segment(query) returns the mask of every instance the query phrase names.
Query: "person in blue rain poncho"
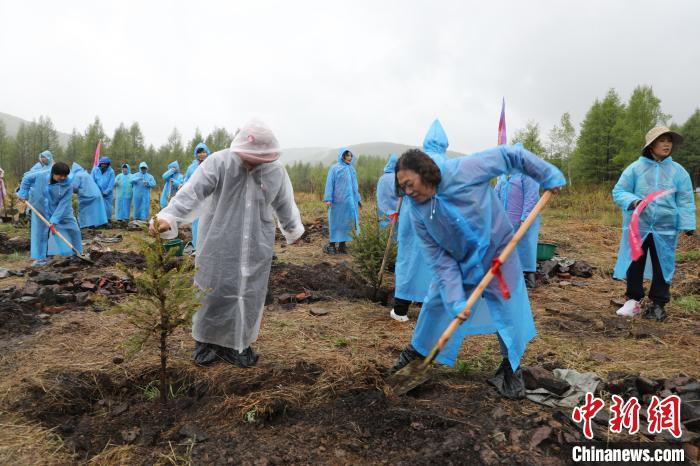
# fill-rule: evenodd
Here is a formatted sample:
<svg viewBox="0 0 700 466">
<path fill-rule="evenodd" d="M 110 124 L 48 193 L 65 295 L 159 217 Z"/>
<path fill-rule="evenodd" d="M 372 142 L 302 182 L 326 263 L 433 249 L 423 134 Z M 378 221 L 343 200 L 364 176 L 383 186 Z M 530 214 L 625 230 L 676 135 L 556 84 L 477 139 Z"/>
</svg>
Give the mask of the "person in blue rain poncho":
<svg viewBox="0 0 700 466">
<path fill-rule="evenodd" d="M 155 179 L 148 171 L 148 165 L 144 162 L 139 163 L 139 172 L 131 175 L 130 179 L 133 189 L 134 220 L 148 220 L 150 216 L 150 211 L 151 191 L 156 185 Z"/>
<path fill-rule="evenodd" d="M 173 161 L 168 166 L 168 170 L 163 173 L 162 177 L 165 182 L 160 201 L 161 208 L 163 208 L 167 205 L 169 201 L 177 192 L 183 183 L 184 179 L 179 170 L 179 161 Z"/>
<path fill-rule="evenodd" d="M 121 168 L 121 173 L 118 174 L 115 179 L 115 185 L 116 197 L 115 204 L 116 208 L 115 217 L 116 221 L 129 221 L 131 214 L 131 209 L 133 194 L 133 188 L 131 182 L 131 169 L 129 163 L 124 163 Z"/>
<path fill-rule="evenodd" d="M 390 216 L 396 213 L 396 209 L 398 202 L 398 198 L 395 187 L 395 174 L 394 176 L 395 164 L 399 157 L 395 154 L 391 154 L 384 168 L 383 174 L 378 181 L 376 190 L 377 206 L 379 221 L 381 228 L 385 228 L 389 226 L 391 220 Z"/>
<path fill-rule="evenodd" d="M 195 341 L 193 360 L 196 364 L 206 365 L 221 361 L 241 367 L 251 367 L 257 363 L 258 357 L 251 346 L 257 339 L 260 330 L 272 261 L 276 226 L 280 228 L 289 245 L 297 242 L 305 231 L 294 198 L 293 187 L 283 164 L 278 160 L 281 153 L 279 142 L 270 128 L 260 120 L 252 120 L 243 126 L 228 148 L 208 156 L 191 178 L 157 216 L 159 231 L 175 237 L 179 224 L 192 222 L 196 218 L 200 218 L 200 236 L 195 262 L 197 270 L 194 281 L 204 294 L 200 308 L 193 317 L 192 334 Z M 151 230 L 154 234 L 156 226 L 151 225 Z"/>
<path fill-rule="evenodd" d="M 398 246 L 395 270 L 395 284 L 394 305 L 390 313 L 390 317 L 400 322 L 408 321 L 408 312 L 411 302 L 421 304 L 427 294 L 431 278 L 431 274 L 426 255 L 421 250 L 415 227 L 409 220 L 412 207 L 411 203 L 403 202 L 398 220 Z M 437 118 L 431 125 L 424 139 L 422 150 L 440 166 L 447 160 L 446 153 L 449 143 L 447 136 L 440 122 Z"/>
<path fill-rule="evenodd" d="M 82 252 L 81 233 L 73 212 L 72 201 L 73 188 L 68 165 L 62 162 L 56 162 L 51 168 L 29 171 L 23 176 L 18 193 L 20 199 L 29 201 L 35 209 L 49 221 L 50 227 L 40 220 L 37 215 L 33 215 L 30 234 L 31 238 L 30 254 L 35 261 L 32 266 L 41 266 L 47 264 L 47 256 L 52 255 L 70 256 L 74 252 L 58 238 L 53 238 L 55 231 L 60 232 L 78 251 Z"/>
<path fill-rule="evenodd" d="M 54 156 L 49 150 L 45 150 L 39 154 L 39 160 L 36 164 L 31 167 L 30 171 L 40 170 L 44 168 L 50 168 L 53 164 Z"/>
<path fill-rule="evenodd" d="M 71 173 L 73 190 L 78 196 L 78 215 L 80 228 L 93 227 L 98 227 L 107 224 L 107 217 L 101 191 L 97 186 L 91 175 L 82 168 L 78 163 L 74 162 L 71 168 Z"/>
<path fill-rule="evenodd" d="M 193 150 L 194 159 L 188 168 L 184 180 L 185 184 L 189 180 L 200 165 L 207 157 L 211 152 L 207 145 L 203 142 L 199 142 Z M 196 250 L 197 245 L 198 231 L 199 219 L 195 219 L 192 224 L 192 241 L 193 251 Z"/>
<path fill-rule="evenodd" d="M 323 249 L 328 254 L 347 254 L 346 242 L 352 240 L 351 232 L 354 227 L 357 235 L 360 231 L 359 218 L 359 211 L 362 206 L 355 168 L 356 158 L 353 153 L 345 148 L 341 148 L 338 153 L 337 163 L 331 167 L 328 171 L 324 196 L 324 201 L 329 210 L 329 244 Z"/>
<path fill-rule="evenodd" d="M 109 157 L 104 156 L 99 159 L 98 166 L 93 168 L 91 174 L 102 194 L 104 204 L 108 222 L 110 222 L 112 218 L 113 202 L 113 195 L 115 179 L 115 175 L 114 171 L 111 167 L 111 161 Z"/>
<path fill-rule="evenodd" d="M 411 343 L 402 352 L 394 368 L 398 370 L 413 360 L 426 356 L 449 324 L 463 309 L 469 296 L 513 236 L 513 229 L 502 206 L 490 184 L 490 180 L 503 174 L 522 172 L 532 177 L 546 189 L 554 189 L 565 185 L 565 179 L 558 169 L 519 146 L 502 145 L 485 151 L 439 164 L 420 150 L 412 149 L 402 155 L 396 165 L 396 187 L 407 196 L 404 202 L 412 207 L 407 221 L 414 225 L 421 244 L 421 253 L 427 256 L 432 275 L 429 291 L 421 309 Z M 519 364 L 528 343 L 536 333 L 518 254 L 511 254 L 500 269 L 511 296 L 508 300 L 503 296 L 497 280 L 492 281 L 476 304 L 469 319 L 460 326 L 437 357 L 439 363 L 454 366 L 463 338 L 471 334 L 497 333 L 503 359 L 495 378 L 489 380 L 504 397 L 524 398 L 524 389 Z"/>
<path fill-rule="evenodd" d="M 653 128 L 647 133 L 641 156 L 624 170 L 612 192 L 614 201 L 622 211 L 622 235 L 613 277 L 617 279 L 626 279 L 626 303 L 617 311 L 617 315 L 632 316 L 641 313 L 639 301 L 644 297 L 643 279 L 651 278 L 649 294 L 650 304 L 643 313 L 643 318 L 664 321 L 667 317 L 665 306 L 670 300 L 670 286 L 675 270 L 675 255 L 679 232 L 683 231 L 688 235 L 692 235 L 696 228 L 695 203 L 691 179 L 687 171 L 671 157 L 672 152 L 682 141 L 681 135 L 662 126 Z M 644 197 L 654 192 L 669 189 L 676 191 L 658 198 L 645 207 L 639 219 L 639 231 L 642 242 L 642 256 L 636 261 L 632 260 L 629 239 L 630 221 L 634 210 Z"/>
<path fill-rule="evenodd" d="M 509 175 L 503 175 L 499 177 L 495 190 L 505 209 L 514 231 L 518 229 L 520 225 L 528 216 L 540 198 L 539 191 L 539 184 L 533 179 L 520 173 Z M 535 221 L 529 228 L 517 246 L 517 250 L 524 273 L 526 286 L 530 288 L 536 288 L 535 273 L 537 269 L 537 246 L 541 219 L 539 214 Z"/>
</svg>

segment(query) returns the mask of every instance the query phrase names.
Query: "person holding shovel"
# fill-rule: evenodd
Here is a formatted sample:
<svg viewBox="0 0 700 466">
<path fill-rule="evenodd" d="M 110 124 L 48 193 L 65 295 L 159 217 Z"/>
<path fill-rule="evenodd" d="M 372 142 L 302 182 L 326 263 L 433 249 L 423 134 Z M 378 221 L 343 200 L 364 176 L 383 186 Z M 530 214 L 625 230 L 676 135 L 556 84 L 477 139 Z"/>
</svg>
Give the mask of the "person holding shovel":
<svg viewBox="0 0 700 466">
<path fill-rule="evenodd" d="M 299 211 L 295 203 L 292 185 L 284 166 L 278 161 L 281 151 L 277 138 L 266 124 L 258 120 L 252 120 L 242 127 L 229 148 L 210 155 L 164 209 L 157 214 L 158 228 L 170 236 L 177 235 L 177 225 L 200 219 L 195 282 L 205 293 L 201 306 L 193 318 L 192 335 L 195 341 L 193 360 L 196 364 L 205 365 L 221 360 L 243 368 L 255 365 L 259 357 L 250 346 L 258 337 L 267 290 L 275 238 L 275 216 L 288 244 L 294 244 L 302 235 L 304 230 Z M 151 232 L 155 234 L 155 225 L 151 225 Z"/>
<path fill-rule="evenodd" d="M 50 225 L 46 225 L 37 215 L 33 215 L 30 234 L 31 238 L 30 253 L 35 262 L 31 266 L 38 266 L 47 265 L 47 255 L 55 255 L 70 256 L 74 253 L 62 240 L 53 238 L 50 247 L 49 240 L 58 231 L 80 252 L 82 252 L 81 234 L 72 206 L 72 196 L 73 192 L 72 179 L 68 165 L 62 162 L 57 162 L 49 169 L 36 170 L 28 172 L 23 176 L 18 194 L 19 199 L 29 200 L 32 207 L 48 221 Z"/>
<path fill-rule="evenodd" d="M 391 318 L 400 322 L 408 322 L 408 311 L 412 302 L 422 305 L 428 290 L 431 279 L 431 274 L 428 259 L 421 248 L 421 244 L 416 231 L 414 223 L 410 221 L 410 212 L 413 207 L 411 203 L 403 202 L 398 221 L 398 232 L 397 239 L 398 245 L 395 272 L 394 306 L 390 313 Z M 446 133 L 439 120 L 435 119 L 425 136 L 423 144 L 423 152 L 439 165 L 443 164 L 447 159 L 446 153 L 449 143 Z"/>
<path fill-rule="evenodd" d="M 422 151 L 413 149 L 403 154 L 396 165 L 396 184 L 398 192 L 407 196 L 404 203 L 411 205 L 409 221 L 413 224 L 422 245 L 421 251 L 428 259 L 432 275 L 429 291 L 422 307 L 411 342 L 402 352 L 393 369 L 399 370 L 413 360 L 425 357 L 451 322 L 464 309 L 467 299 L 514 235 L 512 226 L 489 180 L 504 174 L 522 172 L 533 178 L 545 189 L 554 189 L 565 185 L 565 178 L 558 169 L 520 146 L 502 145 L 479 153 L 438 163 Z M 459 326 L 437 357 L 437 362 L 454 366 L 463 339 L 470 334 L 497 333 L 503 360 L 494 378 L 489 380 L 504 397 L 517 398 L 524 397 L 524 386 L 519 368 L 520 361 L 528 343 L 536 333 L 519 258 L 513 253 L 500 266 L 499 279 L 491 282 L 475 306 L 469 318 Z"/>
<path fill-rule="evenodd" d="M 50 168 L 53 164 L 54 155 L 47 149 L 39 154 L 39 160 L 36 164 L 31 167 L 30 171 L 40 170 L 46 168 Z"/>
<path fill-rule="evenodd" d="M 353 153 L 345 148 L 341 148 L 338 153 L 337 163 L 329 168 L 326 183 L 324 195 L 324 202 L 329 211 L 328 217 L 329 227 L 329 244 L 324 247 L 324 252 L 331 254 L 347 254 L 346 242 L 352 240 L 351 232 L 354 226 L 356 234 L 360 233 L 359 218 L 359 211 L 362 207 L 361 198 L 358 187 L 357 175 L 354 166 L 356 162 L 356 158 Z"/>
<path fill-rule="evenodd" d="M 622 209 L 623 227 L 617 262 L 612 277 L 616 279 L 626 279 L 626 303 L 617 311 L 618 315 L 633 316 L 641 313 L 640 301 L 644 296 L 643 278 L 651 278 L 651 286 L 649 291 L 650 305 L 644 310 L 643 318 L 664 321 L 667 317 L 665 306 L 670 300 L 670 286 L 675 270 L 675 254 L 680 231 L 691 236 L 696 228 L 695 204 L 691 179 L 687 171 L 670 156 L 682 141 L 682 135 L 663 126 L 652 128 L 646 135 L 642 155 L 624 170 L 612 192 L 614 201 Z M 632 260 L 629 236 L 630 222 L 635 208 L 649 194 L 665 190 L 675 190 L 669 194 L 661 196 L 649 204 L 641 213 L 638 222 L 642 254 L 637 260 Z"/>
</svg>

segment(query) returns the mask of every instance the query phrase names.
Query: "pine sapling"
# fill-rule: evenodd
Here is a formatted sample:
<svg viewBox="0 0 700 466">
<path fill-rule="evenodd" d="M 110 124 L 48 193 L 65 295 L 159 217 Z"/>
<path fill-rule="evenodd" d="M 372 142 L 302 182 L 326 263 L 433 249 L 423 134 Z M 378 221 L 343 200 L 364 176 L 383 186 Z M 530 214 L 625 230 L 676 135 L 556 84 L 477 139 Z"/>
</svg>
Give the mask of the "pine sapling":
<svg viewBox="0 0 700 466">
<path fill-rule="evenodd" d="M 136 286 L 137 292 L 116 306 L 113 312 L 126 315 L 128 322 L 137 329 L 136 334 L 129 340 L 128 345 L 132 354 L 142 350 L 147 343 L 158 343 L 160 352 L 160 398 L 163 404 L 167 404 L 168 384 L 167 362 L 168 358 L 168 338 L 178 327 L 189 327 L 193 315 L 199 307 L 201 291 L 194 283 L 195 269 L 191 257 L 175 258 L 175 250 L 166 250 L 160 234 L 156 234 L 154 240 L 144 239 L 140 240 L 141 251 L 146 260 L 145 271 L 139 272 L 120 266 L 127 276 Z"/>
</svg>

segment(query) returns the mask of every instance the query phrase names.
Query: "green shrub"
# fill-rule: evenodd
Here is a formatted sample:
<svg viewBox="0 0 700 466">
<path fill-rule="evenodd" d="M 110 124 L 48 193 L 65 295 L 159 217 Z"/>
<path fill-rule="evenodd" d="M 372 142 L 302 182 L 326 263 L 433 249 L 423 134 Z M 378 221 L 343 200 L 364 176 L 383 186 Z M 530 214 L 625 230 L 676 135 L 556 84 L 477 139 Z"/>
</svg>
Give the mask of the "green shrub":
<svg viewBox="0 0 700 466">
<path fill-rule="evenodd" d="M 378 285 L 378 277 L 386 246 L 389 235 L 389 228 L 383 229 L 379 226 L 378 215 L 376 210 L 373 206 L 372 209 L 368 214 L 361 216 L 361 232 L 359 236 L 352 232 L 353 242 L 349 251 L 353 258 L 360 274 L 374 286 Z M 385 270 L 393 270 L 396 258 L 397 250 L 396 242 L 392 241 Z"/>
</svg>

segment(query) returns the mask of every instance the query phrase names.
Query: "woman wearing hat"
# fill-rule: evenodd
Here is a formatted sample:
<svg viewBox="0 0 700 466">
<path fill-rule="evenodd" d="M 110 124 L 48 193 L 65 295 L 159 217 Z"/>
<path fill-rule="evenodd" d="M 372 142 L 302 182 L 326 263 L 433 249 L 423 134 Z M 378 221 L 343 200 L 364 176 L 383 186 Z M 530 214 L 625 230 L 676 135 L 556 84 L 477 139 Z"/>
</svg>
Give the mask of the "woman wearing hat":
<svg viewBox="0 0 700 466">
<path fill-rule="evenodd" d="M 652 279 L 649 294 L 651 304 L 644 310 L 643 318 L 664 321 L 667 317 L 664 307 L 670 300 L 670 285 L 675 269 L 675 253 L 679 231 L 691 236 L 696 228 L 695 206 L 691 180 L 686 170 L 671 158 L 671 153 L 682 141 L 681 135 L 662 126 L 651 129 L 647 134 L 641 157 L 625 169 L 612 192 L 615 203 L 622 209 L 623 225 L 621 242 L 613 277 L 627 280 L 626 303 L 617 311 L 617 315 L 632 316 L 642 313 L 639 301 L 644 297 L 643 278 Z M 639 229 L 642 242 L 642 255 L 637 261 L 632 261 L 628 234 L 631 217 L 634 210 L 644 197 L 655 191 L 674 189 L 673 193 L 656 199 L 642 213 L 639 219 Z"/>
</svg>

